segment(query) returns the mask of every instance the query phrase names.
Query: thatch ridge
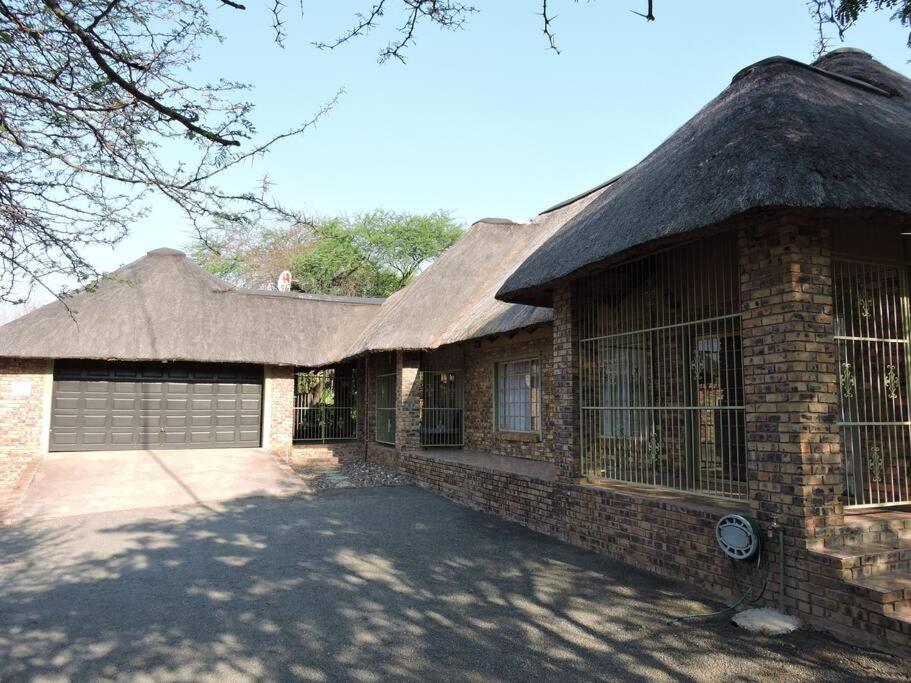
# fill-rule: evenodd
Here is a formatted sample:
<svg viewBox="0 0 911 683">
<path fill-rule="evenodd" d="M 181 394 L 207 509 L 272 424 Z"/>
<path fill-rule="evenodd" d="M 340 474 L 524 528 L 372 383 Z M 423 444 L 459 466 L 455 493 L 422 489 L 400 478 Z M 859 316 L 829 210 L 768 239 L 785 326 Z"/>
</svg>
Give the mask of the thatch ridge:
<svg viewBox="0 0 911 683">
<path fill-rule="evenodd" d="M 605 187 L 600 195 L 516 269 L 496 294 L 502 301 L 550 306 L 553 282 L 565 280 L 634 249 L 719 224 L 746 211 L 765 208 L 850 209 L 882 210 L 911 215 L 911 80 L 891 70 L 860 50 L 844 49 L 832 51 L 810 66 L 784 57 L 766 59 L 740 71 L 728 87 L 644 159 Z"/>
<path fill-rule="evenodd" d="M 243 289 L 219 279 L 174 249 L 156 249 L 102 279 L 92 291 L 85 289 L 69 294 L 65 305 L 58 300 L 0 327 L 0 357 L 73 358 L 116 360 L 182 360 L 200 362 L 235 362 L 316 367 L 339 355 L 378 312 L 383 299 L 325 296 L 294 292 L 278 292 Z"/>
<path fill-rule="evenodd" d="M 506 219 L 486 219 L 473 223 L 465 233 L 413 282 L 387 299 L 376 316 L 347 349 L 346 358 L 372 352 L 396 350 L 427 350 L 462 341 L 499 335 L 551 322 L 553 317 L 551 308 L 506 303 L 496 300 L 494 294 L 513 270 L 571 217 L 575 215 L 599 194 L 594 190 L 574 202 L 528 222 L 521 223 Z"/>
</svg>

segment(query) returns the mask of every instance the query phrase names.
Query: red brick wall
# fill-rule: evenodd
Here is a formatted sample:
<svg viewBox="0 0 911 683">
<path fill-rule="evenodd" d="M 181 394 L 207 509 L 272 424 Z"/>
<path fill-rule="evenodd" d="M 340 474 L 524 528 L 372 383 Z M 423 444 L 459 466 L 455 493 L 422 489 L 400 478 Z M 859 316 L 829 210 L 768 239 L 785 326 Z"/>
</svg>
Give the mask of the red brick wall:
<svg viewBox="0 0 911 683">
<path fill-rule="evenodd" d="M 264 433 L 263 447 L 271 449 L 281 456 L 286 457 L 290 454 L 293 438 L 294 375 L 293 368 L 282 366 L 267 366 L 265 370 L 264 413 L 265 428 Z"/>
<path fill-rule="evenodd" d="M 580 472 L 580 463 L 578 383 L 578 335 L 574 321 L 574 311 L 571 285 L 565 285 L 556 288 L 553 294 L 553 309 L 554 313 L 553 338 L 554 460 L 559 467 L 561 479 L 566 482 L 576 479 Z"/>
<path fill-rule="evenodd" d="M 457 502 L 516 522 L 535 530 L 666 576 L 682 579 L 708 592 L 728 597 L 734 594 L 730 563 L 718 550 L 714 538 L 714 525 L 727 508 L 709 501 L 688 504 L 665 497 L 595 486 L 549 481 L 436 459 L 419 453 L 396 453 L 391 449 L 371 449 L 368 460 L 395 465 L 425 487 Z M 737 577 L 745 582 L 749 570 L 741 567 Z"/>
<path fill-rule="evenodd" d="M 48 424 L 46 410 L 50 397 L 52 369 L 52 362 L 44 360 L 0 358 L 0 487 L 15 482 L 28 463 L 41 453 L 46 444 Z"/>
<path fill-rule="evenodd" d="M 421 380 L 420 369 L 421 354 L 416 352 L 397 351 L 396 356 L 396 366 L 398 381 L 398 390 L 396 400 L 396 420 L 395 443 L 397 448 L 401 450 L 416 450 L 421 447 L 420 430 L 422 394 L 423 389 Z"/>
<path fill-rule="evenodd" d="M 397 453 L 392 449 L 370 448 L 369 459 L 395 464 L 430 489 L 459 502 L 513 520 L 531 528 L 655 572 L 682 579 L 706 591 L 725 596 L 734 595 L 731 565 L 714 542 L 714 525 L 722 514 L 733 509 L 760 519 L 767 533 L 766 561 L 772 570 L 763 603 L 776 605 L 781 597 L 786 610 L 817 626 L 867 644 L 895 643 L 911 648 L 911 621 L 896 617 L 894 611 L 911 599 L 911 590 L 902 588 L 887 594 L 861 589 L 844 580 L 841 559 L 827 551 L 827 543 L 839 539 L 843 517 L 841 498 L 842 464 L 835 414 L 837 409 L 836 362 L 833 336 L 830 225 L 838 223 L 791 212 L 787 214 L 755 214 L 735 225 L 740 253 L 745 407 L 749 485 L 749 500 L 737 504 L 620 486 L 597 487 L 578 482 L 577 338 L 574 328 L 573 294 L 568 286 L 558 287 L 554 294 L 552 389 L 553 458 L 561 470 L 558 481 L 544 481 L 414 453 Z M 778 582 L 779 553 L 775 526 L 785 529 L 785 590 Z M 469 368 L 483 347 L 465 348 L 465 368 Z M 745 584 L 751 567 L 739 566 L 740 583 Z"/>
<path fill-rule="evenodd" d="M 420 416 L 422 396 L 421 370 L 461 371 L 464 383 L 464 445 L 465 449 L 484 450 L 492 454 L 548 461 L 553 460 L 552 338 L 549 324 L 531 330 L 524 330 L 511 337 L 502 337 L 492 340 L 481 340 L 451 345 L 427 352 L 399 352 L 395 354 L 399 389 L 396 425 L 396 440 L 399 449 L 420 450 Z M 535 434 L 497 434 L 494 429 L 494 366 L 496 362 L 529 358 L 538 359 L 541 376 L 541 431 Z M 388 354 L 374 354 L 366 361 L 367 375 L 363 395 L 367 402 L 365 420 L 367 441 L 373 443 L 375 439 L 375 411 L 376 389 L 374 378 L 379 372 L 388 372 Z M 385 452 L 380 444 L 378 453 Z"/>
<path fill-rule="evenodd" d="M 367 460 L 397 467 L 426 488 L 459 503 L 516 522 L 537 531 L 661 575 L 683 580 L 706 592 L 729 600 L 737 596 L 750 579 L 752 565 L 732 565 L 717 547 L 713 530 L 720 516 L 729 512 L 750 514 L 746 505 L 625 488 L 549 481 L 437 459 L 418 452 L 401 453 L 392 448 L 371 443 Z M 786 610 L 821 629 L 831 631 L 858 643 L 882 647 L 893 644 L 911 647 L 911 623 L 885 616 L 890 606 L 865 597 L 841 581 L 831 557 L 803 549 L 787 553 L 788 566 Z M 777 605 L 778 554 L 774 536 L 765 543 L 770 585 L 759 605 Z"/>
<path fill-rule="evenodd" d="M 812 544 L 835 532 L 842 522 L 842 465 L 837 424 L 837 364 L 834 339 L 830 231 L 798 216 L 784 216 L 768 220 L 741 231 L 739 242 L 740 255 L 745 409 L 749 480 L 753 514 L 763 524 L 777 523 L 785 527 L 789 539 L 801 545 Z"/>
<path fill-rule="evenodd" d="M 553 412 L 552 339 L 550 324 L 531 331 L 521 331 L 511 338 L 502 338 L 491 341 L 482 340 L 459 345 L 464 348 L 465 393 L 464 400 L 465 448 L 488 451 L 493 454 L 547 461 L 553 461 Z M 535 358 L 539 364 L 541 380 L 541 433 L 531 434 L 511 434 L 497 433 L 494 428 L 494 367 L 497 362 Z"/>
</svg>

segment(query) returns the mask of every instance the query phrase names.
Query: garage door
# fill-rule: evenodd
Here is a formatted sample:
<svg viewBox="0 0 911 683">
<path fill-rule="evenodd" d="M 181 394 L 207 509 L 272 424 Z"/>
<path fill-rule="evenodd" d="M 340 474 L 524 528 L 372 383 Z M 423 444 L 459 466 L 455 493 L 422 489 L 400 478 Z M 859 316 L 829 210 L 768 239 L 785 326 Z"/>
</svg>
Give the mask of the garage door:
<svg viewBox="0 0 911 683">
<path fill-rule="evenodd" d="M 179 363 L 126 363 L 79 361 L 57 361 L 55 365 L 50 443 L 51 451 L 123 450 L 154 448 L 186 448 L 259 447 L 260 436 L 263 373 L 261 366 L 223 365 Z"/>
</svg>

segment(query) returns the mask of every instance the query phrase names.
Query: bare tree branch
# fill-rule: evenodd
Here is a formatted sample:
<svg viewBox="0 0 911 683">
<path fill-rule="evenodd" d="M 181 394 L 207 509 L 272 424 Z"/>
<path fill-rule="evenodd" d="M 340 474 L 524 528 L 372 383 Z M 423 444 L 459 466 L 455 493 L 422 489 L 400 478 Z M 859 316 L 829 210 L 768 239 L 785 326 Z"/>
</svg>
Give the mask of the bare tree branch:
<svg viewBox="0 0 911 683">
<path fill-rule="evenodd" d="M 224 80 L 213 83 L 193 83 L 189 69 L 198 57 L 199 45 L 218 35 L 210 25 L 204 2 L 189 0 L 0 0 L 0 302 L 21 302 L 42 287 L 64 297 L 63 283 L 91 283 L 100 276 L 86 257 L 87 249 L 117 245 L 132 224 L 147 215 L 147 200 L 158 194 L 178 207 L 191 227 L 201 234 L 217 220 L 296 222 L 305 227 L 310 221 L 276 201 L 266 178 L 255 188 L 226 190 L 218 185 L 225 174 L 242 164 L 262 157 L 275 145 L 306 132 L 334 105 L 334 97 L 310 119 L 269 136 L 259 137 L 250 119 L 253 106 L 243 98 L 247 85 Z M 282 3 L 273 1 L 270 14 L 276 40 L 283 36 Z M 231 0 L 218 0 L 217 5 L 235 11 L 245 7 Z"/>
<path fill-rule="evenodd" d="M 629 10 L 633 13 L 646 19 L 646 21 L 655 21 L 655 16 L 653 10 L 653 0 L 647 0 L 647 9 L 646 13 L 642 13 L 634 10 Z"/>
<path fill-rule="evenodd" d="M 555 37 L 551 29 L 551 22 L 556 18 L 550 16 L 548 13 L 548 5 L 547 0 L 542 0 L 542 8 L 541 15 L 543 19 L 543 32 L 549 43 L 549 48 L 560 55 L 560 51 L 555 42 Z"/>
</svg>

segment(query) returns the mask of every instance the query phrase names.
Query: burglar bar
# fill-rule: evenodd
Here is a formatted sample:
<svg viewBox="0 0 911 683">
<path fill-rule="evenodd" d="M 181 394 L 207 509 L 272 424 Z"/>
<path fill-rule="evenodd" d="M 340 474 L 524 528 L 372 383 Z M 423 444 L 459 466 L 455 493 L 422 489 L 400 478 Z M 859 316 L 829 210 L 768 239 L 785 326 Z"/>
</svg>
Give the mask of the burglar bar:
<svg viewBox="0 0 911 683">
<path fill-rule="evenodd" d="M 461 373 L 452 371 L 423 371 L 423 399 L 421 413 L 421 445 L 431 447 L 459 447 L 463 445 L 463 385 Z"/>
<path fill-rule="evenodd" d="M 294 428 L 293 437 L 295 442 L 324 442 L 357 439 L 356 381 L 353 368 L 343 366 L 319 371 L 295 372 L 294 419 Z"/>
<path fill-rule="evenodd" d="M 909 474 L 911 443 L 911 414 L 909 410 L 909 328 L 908 280 L 906 268 L 894 263 L 835 260 L 833 266 L 835 325 L 834 333 L 838 368 L 839 424 L 844 468 L 844 492 L 846 506 L 861 507 L 908 504 L 911 500 L 911 478 Z"/>
<path fill-rule="evenodd" d="M 578 283 L 573 294 L 579 340 L 580 422 L 582 469 L 587 477 L 742 500 L 747 493 L 739 271 L 736 236 L 728 233 L 622 264 Z"/>
</svg>

